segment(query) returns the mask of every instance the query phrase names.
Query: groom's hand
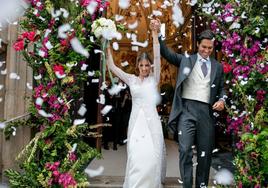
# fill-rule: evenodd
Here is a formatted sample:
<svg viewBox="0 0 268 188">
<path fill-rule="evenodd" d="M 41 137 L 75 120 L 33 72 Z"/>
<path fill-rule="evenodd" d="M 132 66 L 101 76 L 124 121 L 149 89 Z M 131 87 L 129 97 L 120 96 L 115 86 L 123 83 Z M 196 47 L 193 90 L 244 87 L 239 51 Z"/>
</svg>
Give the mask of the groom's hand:
<svg viewBox="0 0 268 188">
<path fill-rule="evenodd" d="M 224 108 L 224 101 L 220 100 L 218 101 L 212 106 L 213 108 L 213 110 L 222 111 Z"/>
</svg>

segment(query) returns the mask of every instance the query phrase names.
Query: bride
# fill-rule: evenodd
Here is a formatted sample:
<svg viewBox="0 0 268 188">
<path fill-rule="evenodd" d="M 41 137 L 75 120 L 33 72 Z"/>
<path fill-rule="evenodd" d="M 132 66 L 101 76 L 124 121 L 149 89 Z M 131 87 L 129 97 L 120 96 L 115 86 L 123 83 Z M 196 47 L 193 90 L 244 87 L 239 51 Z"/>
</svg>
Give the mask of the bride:
<svg viewBox="0 0 268 188">
<path fill-rule="evenodd" d="M 109 69 L 129 86 L 132 97 L 132 109 L 129 122 L 127 150 L 127 163 L 124 183 L 123 188 L 161 188 L 164 181 L 166 171 L 165 152 L 165 147 L 160 118 L 156 110 L 156 106 L 160 99 L 160 96 L 157 90 L 157 88 L 160 78 L 160 48 L 156 31 L 152 31 L 153 39 L 153 44 L 154 60 L 152 62 L 147 53 L 142 53 L 137 59 L 137 67 L 139 71 L 139 75 L 137 76 L 126 73 L 115 65 L 111 53 L 110 46 L 107 47 L 107 64 Z"/>
</svg>

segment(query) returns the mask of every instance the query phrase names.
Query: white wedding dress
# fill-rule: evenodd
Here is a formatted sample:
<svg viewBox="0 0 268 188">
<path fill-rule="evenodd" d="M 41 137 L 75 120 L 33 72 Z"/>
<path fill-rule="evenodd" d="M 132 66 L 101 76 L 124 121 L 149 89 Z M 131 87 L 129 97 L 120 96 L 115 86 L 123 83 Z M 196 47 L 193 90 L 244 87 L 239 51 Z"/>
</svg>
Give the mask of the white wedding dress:
<svg viewBox="0 0 268 188">
<path fill-rule="evenodd" d="M 156 109 L 157 102 L 159 102 L 160 96 L 157 90 L 157 86 L 160 78 L 160 48 L 157 40 L 157 36 L 154 36 L 154 69 L 153 73 L 143 80 L 134 75 L 125 73 L 122 70 L 115 66 L 111 55 L 108 55 L 107 63 L 110 70 L 114 73 L 129 86 L 132 97 L 132 109 L 130 117 L 128 131 L 127 154 L 127 161 L 124 185 L 122 186 L 125 188 L 161 188 L 164 181 L 166 172 L 165 149 L 164 139 L 162 129 L 161 121 Z"/>
</svg>

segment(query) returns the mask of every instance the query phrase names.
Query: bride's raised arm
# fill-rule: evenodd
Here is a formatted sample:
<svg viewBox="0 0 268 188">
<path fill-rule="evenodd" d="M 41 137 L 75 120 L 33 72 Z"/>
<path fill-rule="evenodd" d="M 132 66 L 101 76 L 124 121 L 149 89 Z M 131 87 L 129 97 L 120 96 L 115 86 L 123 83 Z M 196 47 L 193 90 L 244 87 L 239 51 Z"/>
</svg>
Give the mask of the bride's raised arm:
<svg viewBox="0 0 268 188">
<path fill-rule="evenodd" d="M 110 47 L 110 46 L 108 43 L 107 50 L 107 64 L 109 69 L 117 76 L 125 83 L 128 85 L 129 85 L 129 79 L 130 79 L 132 75 L 125 72 L 119 68 L 115 65 L 113 59 Z"/>
<path fill-rule="evenodd" d="M 153 48 L 154 64 L 153 68 L 154 72 L 154 77 L 157 83 L 159 83 L 160 79 L 160 71 L 161 67 L 160 60 L 160 45 L 158 39 L 158 34 L 156 30 L 152 30 L 153 42 Z"/>
</svg>

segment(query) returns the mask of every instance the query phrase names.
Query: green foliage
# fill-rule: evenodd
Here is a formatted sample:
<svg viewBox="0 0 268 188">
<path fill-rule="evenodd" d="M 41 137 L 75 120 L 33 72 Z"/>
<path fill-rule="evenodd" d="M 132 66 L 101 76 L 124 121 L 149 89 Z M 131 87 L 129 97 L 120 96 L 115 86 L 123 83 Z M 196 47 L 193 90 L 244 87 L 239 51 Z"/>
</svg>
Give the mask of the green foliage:
<svg viewBox="0 0 268 188">
<path fill-rule="evenodd" d="M 10 187 L 86 187 L 90 184 L 84 171 L 88 164 L 95 158 L 99 158 L 100 154 L 97 150 L 89 146 L 85 140 L 92 131 L 91 127 L 86 123 L 74 125 L 74 120 L 83 117 L 75 116 L 77 109 L 83 101 L 81 101 L 83 84 L 88 79 L 88 73 L 82 66 L 89 63 L 88 58 L 73 50 L 70 41 L 75 37 L 79 40 L 81 44 L 88 52 L 92 51 L 93 44 L 90 39 L 91 31 L 92 18 L 100 15 L 98 9 L 94 15 L 89 15 L 86 10 L 86 6 L 78 4 L 72 1 L 40 0 L 40 6 L 36 4 L 36 1 L 30 1 L 31 5 L 25 14 L 24 19 L 20 22 L 23 32 L 19 37 L 17 42 L 23 41 L 23 48 L 18 49 L 23 55 L 29 66 L 32 67 L 34 76 L 40 77 L 35 80 L 35 85 L 29 109 L 30 117 L 26 120 L 15 121 L 8 123 L 4 131 L 7 140 L 10 138 L 16 128 L 20 126 L 29 126 L 34 129 L 36 133 L 33 138 L 28 144 L 19 154 L 16 159 L 20 166 L 21 170 L 17 171 L 11 169 L 5 170 L 5 176 L 9 178 Z M 66 38 L 58 38 L 59 28 L 64 24 L 69 24 L 70 28 L 66 33 Z M 62 14 L 53 17 L 52 13 L 60 10 Z M 69 12 L 68 16 L 63 16 L 63 10 Z M 49 42 L 50 47 L 46 47 Z"/>
<path fill-rule="evenodd" d="M 229 92 L 229 99 L 227 109 L 229 115 L 227 119 L 228 124 L 226 128 L 227 132 L 231 131 L 235 133 L 237 138 L 235 158 L 234 162 L 236 170 L 235 175 L 236 185 L 240 187 L 268 187 L 268 126 L 268 118 L 267 114 L 268 104 L 268 96 L 267 79 L 268 75 L 267 68 L 268 55 L 266 38 L 268 37 L 268 21 L 267 12 L 268 14 L 267 0 L 254 1 L 243 0 L 239 1 L 233 0 L 229 1 L 225 0 L 215 0 L 211 5 L 212 12 L 203 12 L 199 10 L 201 15 L 206 16 L 211 23 L 211 29 L 215 32 L 217 41 L 222 44 L 222 53 L 224 56 L 223 65 L 226 73 L 225 77 L 229 84 L 225 85 Z M 200 1 L 201 5 L 204 2 Z"/>
</svg>

